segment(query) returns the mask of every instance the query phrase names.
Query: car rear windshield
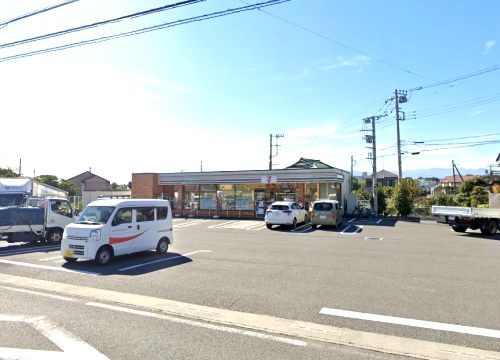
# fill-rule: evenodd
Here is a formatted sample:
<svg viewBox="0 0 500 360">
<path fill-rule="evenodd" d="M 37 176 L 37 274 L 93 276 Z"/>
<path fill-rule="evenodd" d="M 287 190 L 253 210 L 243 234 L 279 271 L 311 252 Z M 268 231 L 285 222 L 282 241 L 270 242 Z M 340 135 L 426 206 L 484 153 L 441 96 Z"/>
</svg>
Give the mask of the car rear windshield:
<svg viewBox="0 0 500 360">
<path fill-rule="evenodd" d="M 289 210 L 289 209 L 288 205 L 272 205 L 271 208 L 271 210 Z"/>
<path fill-rule="evenodd" d="M 331 211 L 333 208 L 333 204 L 331 203 L 315 203 L 313 209 L 313 210 L 320 211 Z"/>
</svg>

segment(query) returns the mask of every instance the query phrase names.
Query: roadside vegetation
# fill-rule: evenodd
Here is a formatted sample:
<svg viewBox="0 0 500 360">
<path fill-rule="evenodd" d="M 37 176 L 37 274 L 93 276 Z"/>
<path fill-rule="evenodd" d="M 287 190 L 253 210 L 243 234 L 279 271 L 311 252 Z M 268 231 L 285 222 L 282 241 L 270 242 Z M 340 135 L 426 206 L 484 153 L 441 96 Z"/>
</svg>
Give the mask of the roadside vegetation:
<svg viewBox="0 0 500 360">
<path fill-rule="evenodd" d="M 489 193 L 496 193 L 500 194 L 500 180 L 494 181 L 492 185 L 489 185 L 489 178 L 479 177 L 463 181 L 456 194 L 451 195 L 440 193 L 434 195 L 426 194 L 419 185 L 419 181 L 411 178 L 406 178 L 401 180 L 396 187 L 379 187 L 377 193 L 377 198 L 378 212 L 380 216 L 399 216 L 403 217 L 412 216 L 430 216 L 432 205 L 449 206 L 476 207 L 485 208 L 489 207 Z M 353 193 L 357 196 L 358 200 L 368 200 L 373 204 L 371 193 L 366 190 L 366 185 L 363 180 L 355 179 L 353 182 Z"/>
</svg>

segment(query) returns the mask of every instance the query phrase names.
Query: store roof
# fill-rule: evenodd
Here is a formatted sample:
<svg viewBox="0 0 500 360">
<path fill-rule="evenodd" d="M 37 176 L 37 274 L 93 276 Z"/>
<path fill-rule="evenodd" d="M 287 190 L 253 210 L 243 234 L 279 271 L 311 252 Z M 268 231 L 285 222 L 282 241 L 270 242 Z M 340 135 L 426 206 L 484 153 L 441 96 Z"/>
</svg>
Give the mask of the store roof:
<svg viewBox="0 0 500 360">
<path fill-rule="evenodd" d="M 333 169 L 333 167 L 327 164 L 326 164 L 319 160 L 310 159 L 304 158 L 300 158 L 299 161 L 298 161 L 290 166 L 286 167 L 286 169 Z"/>
</svg>

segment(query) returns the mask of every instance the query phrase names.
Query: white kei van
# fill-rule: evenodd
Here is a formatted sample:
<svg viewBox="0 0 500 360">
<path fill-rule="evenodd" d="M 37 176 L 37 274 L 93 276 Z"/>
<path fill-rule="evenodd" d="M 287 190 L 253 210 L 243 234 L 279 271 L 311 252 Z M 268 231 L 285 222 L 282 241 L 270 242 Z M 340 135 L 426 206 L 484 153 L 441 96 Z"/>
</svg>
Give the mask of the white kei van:
<svg viewBox="0 0 500 360">
<path fill-rule="evenodd" d="M 169 245 L 173 244 L 172 216 L 170 204 L 168 200 L 138 199 L 104 199 L 92 202 L 86 206 L 75 222 L 66 226 L 61 243 L 61 253 L 66 261 L 71 262 L 80 259 L 90 260 L 94 259 L 100 265 L 106 264 L 115 256 L 154 249 L 160 254 L 167 252 Z"/>
</svg>

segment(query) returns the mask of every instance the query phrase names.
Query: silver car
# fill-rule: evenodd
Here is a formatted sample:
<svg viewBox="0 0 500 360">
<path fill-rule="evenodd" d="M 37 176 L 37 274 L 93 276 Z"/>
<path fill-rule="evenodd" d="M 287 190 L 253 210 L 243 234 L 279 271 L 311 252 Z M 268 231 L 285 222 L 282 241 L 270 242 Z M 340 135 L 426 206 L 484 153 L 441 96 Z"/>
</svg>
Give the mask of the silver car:
<svg viewBox="0 0 500 360">
<path fill-rule="evenodd" d="M 319 200 L 313 203 L 313 208 L 311 218 L 311 222 L 313 230 L 319 225 L 333 225 L 335 228 L 343 223 L 342 209 L 339 203 L 335 200 Z"/>
</svg>

